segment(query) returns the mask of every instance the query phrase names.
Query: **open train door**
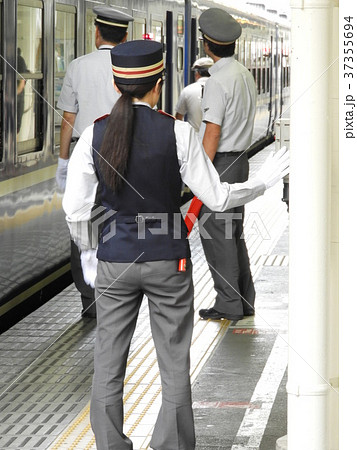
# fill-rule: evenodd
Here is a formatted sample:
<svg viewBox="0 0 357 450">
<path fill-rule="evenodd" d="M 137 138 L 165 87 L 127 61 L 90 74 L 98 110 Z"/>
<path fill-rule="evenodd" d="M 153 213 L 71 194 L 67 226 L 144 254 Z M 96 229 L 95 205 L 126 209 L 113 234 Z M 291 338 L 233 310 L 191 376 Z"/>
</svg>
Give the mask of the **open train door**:
<svg viewBox="0 0 357 450">
<path fill-rule="evenodd" d="M 165 89 L 165 111 L 170 114 L 172 114 L 173 108 L 173 46 L 173 15 L 172 11 L 167 11 L 166 14 L 166 66 Z"/>
<path fill-rule="evenodd" d="M 197 40 L 197 19 L 195 18 L 191 18 L 191 32 L 190 53 L 190 63 L 189 61 L 190 67 L 188 68 L 189 72 L 189 83 L 193 83 L 195 80 L 194 73 L 195 72 L 191 70 L 192 65 L 193 65 L 197 58 L 198 53 Z"/>
</svg>

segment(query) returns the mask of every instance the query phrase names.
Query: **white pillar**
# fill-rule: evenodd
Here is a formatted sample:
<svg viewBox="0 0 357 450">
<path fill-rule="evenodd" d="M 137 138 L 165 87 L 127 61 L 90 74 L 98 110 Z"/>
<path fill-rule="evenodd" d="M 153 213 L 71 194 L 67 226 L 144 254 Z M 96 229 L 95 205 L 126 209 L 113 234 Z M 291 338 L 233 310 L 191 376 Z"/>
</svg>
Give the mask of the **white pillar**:
<svg viewBox="0 0 357 450">
<path fill-rule="evenodd" d="M 329 253 L 330 191 L 330 163 L 328 111 L 329 107 L 329 40 L 331 7 L 330 0 L 291 0 L 292 16 L 291 89 L 291 127 L 290 220 L 290 246 L 289 257 L 290 265 L 289 286 L 289 360 L 287 389 L 288 395 L 288 450 L 326 450 L 328 446 L 327 413 L 327 397 L 330 387 L 328 383 L 327 362 L 328 265 Z"/>
</svg>

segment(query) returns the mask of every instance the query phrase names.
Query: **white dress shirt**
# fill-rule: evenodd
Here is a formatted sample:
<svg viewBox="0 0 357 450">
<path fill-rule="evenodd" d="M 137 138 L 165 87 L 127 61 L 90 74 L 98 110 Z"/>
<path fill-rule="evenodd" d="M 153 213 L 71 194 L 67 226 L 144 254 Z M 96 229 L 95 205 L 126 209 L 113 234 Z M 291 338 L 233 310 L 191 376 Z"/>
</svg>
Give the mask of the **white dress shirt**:
<svg viewBox="0 0 357 450">
<path fill-rule="evenodd" d="M 245 151 L 251 145 L 256 107 L 257 92 L 254 79 L 249 70 L 232 57 L 220 58 L 209 70 L 210 76 L 207 81 L 205 86 L 204 95 L 202 100 L 203 120 L 199 134 L 203 139 L 206 121 L 221 126 L 221 134 L 217 153 L 226 152 Z"/>
<path fill-rule="evenodd" d="M 194 129 L 198 132 L 200 128 L 202 120 L 202 110 L 201 106 L 204 88 L 205 84 L 209 77 L 201 77 L 195 82 L 187 86 L 182 90 L 175 108 L 177 113 L 181 114 L 183 116 L 187 114 L 187 120 Z"/>
<path fill-rule="evenodd" d="M 96 119 L 111 112 L 112 108 L 120 96 L 114 89 L 110 50 L 114 46 L 106 45 L 101 45 L 99 49 L 93 52 L 74 59 L 69 65 L 64 80 L 60 96 L 57 103 L 57 107 L 61 110 L 76 114 L 76 117 L 73 132 L 73 137 L 79 137 L 88 125 L 92 124 Z"/>
</svg>

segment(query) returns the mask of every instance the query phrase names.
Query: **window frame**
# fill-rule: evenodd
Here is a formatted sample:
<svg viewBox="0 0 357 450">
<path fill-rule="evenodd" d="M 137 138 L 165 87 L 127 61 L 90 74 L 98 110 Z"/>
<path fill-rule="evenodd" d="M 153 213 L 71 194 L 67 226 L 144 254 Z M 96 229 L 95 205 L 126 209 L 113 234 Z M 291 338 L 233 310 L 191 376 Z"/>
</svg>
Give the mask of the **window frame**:
<svg viewBox="0 0 357 450">
<path fill-rule="evenodd" d="M 56 78 L 62 78 L 62 82 L 66 74 L 67 70 L 60 72 L 56 71 L 55 50 L 56 52 L 56 25 L 55 16 L 57 12 L 61 12 L 71 14 L 73 14 L 74 18 L 74 28 L 73 32 L 74 38 L 74 43 L 73 47 L 74 53 L 74 60 L 77 56 L 78 36 L 77 22 L 78 8 L 74 5 L 70 4 L 56 3 L 54 10 L 53 37 L 53 90 L 54 108 L 53 115 L 54 113 L 53 126 L 53 150 L 58 153 L 59 149 L 60 141 L 60 125 L 58 131 L 56 128 L 56 118 L 55 116 L 59 114 L 61 110 L 56 107 L 56 93 L 55 89 L 56 85 Z"/>
<path fill-rule="evenodd" d="M 29 73 L 22 76 L 26 80 L 42 80 L 42 87 L 38 91 L 36 87 L 35 95 L 40 95 L 41 99 L 38 109 L 40 116 L 39 120 L 42 122 L 38 131 L 35 124 L 35 137 L 24 141 L 16 141 L 16 149 L 15 153 L 16 159 L 19 163 L 34 159 L 39 159 L 44 152 L 45 134 L 44 124 L 46 123 L 46 119 L 44 109 L 45 82 L 44 65 L 45 54 L 44 53 L 45 31 L 45 6 L 43 0 L 18 0 L 16 6 L 16 16 L 15 20 L 16 24 L 16 49 L 18 46 L 18 10 L 19 6 L 22 6 L 41 10 L 41 68 L 40 72 Z M 16 92 L 15 109 L 16 113 L 15 124 L 15 134 L 17 127 L 17 94 Z M 38 140 L 38 149 L 33 149 L 33 144 L 36 144 Z"/>
</svg>

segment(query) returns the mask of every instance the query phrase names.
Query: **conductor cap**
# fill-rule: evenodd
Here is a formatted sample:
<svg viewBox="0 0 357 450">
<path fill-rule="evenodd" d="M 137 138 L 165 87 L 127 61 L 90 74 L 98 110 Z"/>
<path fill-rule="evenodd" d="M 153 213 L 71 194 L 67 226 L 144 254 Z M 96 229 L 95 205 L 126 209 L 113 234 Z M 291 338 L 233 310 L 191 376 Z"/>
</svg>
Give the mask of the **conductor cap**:
<svg viewBox="0 0 357 450">
<path fill-rule="evenodd" d="M 206 69 L 210 68 L 213 64 L 213 60 L 211 58 L 207 57 L 203 57 L 198 59 L 197 59 L 192 66 L 192 70 L 199 69 Z"/>
<path fill-rule="evenodd" d="M 202 13 L 199 18 L 199 26 L 204 38 L 216 44 L 223 45 L 228 45 L 232 44 L 240 37 L 242 30 L 241 26 L 232 16 L 222 9 L 216 8 L 210 8 Z"/>
<path fill-rule="evenodd" d="M 163 77 L 164 66 L 163 59 L 163 51 L 162 44 L 154 41 L 144 40 L 134 40 L 115 46 L 111 51 L 112 68 L 115 81 L 120 84 L 133 85 L 149 83 Z"/>
<path fill-rule="evenodd" d="M 102 24 L 110 26 L 123 28 L 127 28 L 129 23 L 134 20 L 133 17 L 125 13 L 106 6 L 97 6 L 93 8 L 93 12 L 97 15 L 96 20 L 99 24 Z"/>
</svg>

